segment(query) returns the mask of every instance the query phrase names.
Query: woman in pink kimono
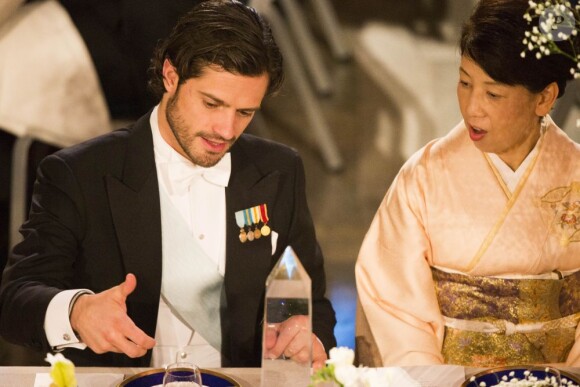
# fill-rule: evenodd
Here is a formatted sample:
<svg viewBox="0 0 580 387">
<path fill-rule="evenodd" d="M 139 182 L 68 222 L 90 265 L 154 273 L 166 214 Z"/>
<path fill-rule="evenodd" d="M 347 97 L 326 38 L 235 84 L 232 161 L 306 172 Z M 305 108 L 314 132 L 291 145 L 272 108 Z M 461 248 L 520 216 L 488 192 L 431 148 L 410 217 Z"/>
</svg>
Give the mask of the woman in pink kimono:
<svg viewBox="0 0 580 387">
<path fill-rule="evenodd" d="M 356 267 L 356 278 L 360 301 L 384 365 L 421 365 L 442 363 L 481 366 L 540 363 L 563 363 L 580 367 L 580 146 L 557 127 L 548 115 L 558 97 L 562 95 L 575 63 L 562 55 L 548 55 L 539 59 L 529 53 L 522 58 L 524 32 L 531 28 L 523 18 L 528 6 L 528 0 L 482 0 L 464 26 L 460 42 L 461 60 L 457 93 L 463 120 L 444 137 L 430 142 L 405 163 L 383 200 L 361 247 Z"/>
</svg>

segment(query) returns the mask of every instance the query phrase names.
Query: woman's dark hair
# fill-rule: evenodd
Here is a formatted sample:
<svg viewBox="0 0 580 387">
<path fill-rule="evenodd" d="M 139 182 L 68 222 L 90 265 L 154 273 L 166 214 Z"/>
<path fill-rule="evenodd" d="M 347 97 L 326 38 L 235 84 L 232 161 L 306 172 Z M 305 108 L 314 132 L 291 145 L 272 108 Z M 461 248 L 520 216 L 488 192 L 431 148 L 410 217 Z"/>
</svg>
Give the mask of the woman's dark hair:
<svg viewBox="0 0 580 387">
<path fill-rule="evenodd" d="M 181 17 L 168 38 L 158 44 L 149 69 L 149 89 L 160 99 L 165 92 L 162 70 L 164 62 L 167 58 L 176 69 L 180 84 L 191 78 L 199 77 L 205 67 L 212 65 L 218 66 L 231 73 L 247 76 L 259 76 L 265 73 L 269 76 L 269 85 L 266 94 L 272 94 L 280 88 L 283 80 L 282 56 L 274 40 L 270 27 L 255 10 L 235 0 L 211 0 L 203 1 Z"/>
<path fill-rule="evenodd" d="M 574 78 L 570 72 L 571 68 L 576 66 L 575 62 L 561 54 L 544 55 L 538 60 L 534 53 L 527 52 L 523 59 L 520 54 L 527 48 L 523 43 L 526 31 L 530 31 L 539 22 L 536 17 L 530 25 L 523 17 L 528 9 L 529 5 L 527 0 L 480 0 L 471 16 L 463 25 L 460 41 L 460 52 L 474 61 L 495 81 L 510 85 L 522 85 L 532 92 L 536 93 L 541 91 L 552 82 L 557 82 L 559 89 L 559 97 L 564 94 L 567 80 Z M 571 51 L 567 42 L 559 45 L 562 49 Z M 573 37 L 575 46 L 578 47 L 578 37 Z"/>
</svg>

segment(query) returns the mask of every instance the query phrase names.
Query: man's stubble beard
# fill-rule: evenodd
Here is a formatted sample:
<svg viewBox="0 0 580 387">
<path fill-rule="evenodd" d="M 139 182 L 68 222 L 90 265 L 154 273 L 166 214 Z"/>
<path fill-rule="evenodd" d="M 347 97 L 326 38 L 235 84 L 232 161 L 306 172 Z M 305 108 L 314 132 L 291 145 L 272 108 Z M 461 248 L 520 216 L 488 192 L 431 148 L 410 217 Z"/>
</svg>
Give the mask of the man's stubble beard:
<svg viewBox="0 0 580 387">
<path fill-rule="evenodd" d="M 195 155 L 188 145 L 193 143 L 195 137 L 202 137 L 202 132 L 193 133 L 189 134 L 186 126 L 177 112 L 177 107 L 179 92 L 179 86 L 175 94 L 168 99 L 166 111 L 166 120 L 173 135 L 179 145 L 188 158 L 193 164 L 206 168 L 212 167 L 217 164 L 231 147 L 237 138 L 230 141 L 226 140 L 221 137 L 208 135 L 204 137 L 210 140 L 213 139 L 227 142 L 229 144 L 223 154 L 214 154 L 205 152 L 201 155 Z"/>
</svg>

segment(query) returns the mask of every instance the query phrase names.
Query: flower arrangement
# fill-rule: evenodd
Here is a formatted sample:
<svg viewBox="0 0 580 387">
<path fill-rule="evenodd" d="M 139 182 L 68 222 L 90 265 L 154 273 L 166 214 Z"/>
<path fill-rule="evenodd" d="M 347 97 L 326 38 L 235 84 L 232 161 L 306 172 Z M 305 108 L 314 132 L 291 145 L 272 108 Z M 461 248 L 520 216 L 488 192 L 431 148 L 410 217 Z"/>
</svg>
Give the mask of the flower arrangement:
<svg viewBox="0 0 580 387">
<path fill-rule="evenodd" d="M 522 42 L 526 48 L 520 53 L 521 57 L 525 58 L 528 52 L 535 55 L 538 60 L 545 56 L 556 54 L 563 55 L 567 57 L 577 65 L 569 69 L 574 78 L 580 78 L 580 53 L 576 53 L 576 47 L 573 40 L 577 37 L 580 26 L 580 20 L 579 15 L 580 9 L 580 5 L 572 5 L 570 1 L 566 0 L 555 0 L 533 1 L 528 1 L 529 7 L 527 11 L 523 16 L 529 25 L 534 24 L 530 30 L 526 31 Z M 566 44 L 569 45 L 569 50 L 563 48 Z"/>
<path fill-rule="evenodd" d="M 73 363 L 69 360 L 64 357 L 60 352 L 55 355 L 48 353 L 45 360 L 51 364 L 50 376 L 52 380 L 50 387 L 77 387 L 77 382 L 75 374 L 75 367 Z"/>
<path fill-rule="evenodd" d="M 314 374 L 311 379 L 310 387 L 314 387 L 320 383 L 333 383 L 338 386 L 343 387 L 388 387 L 392 385 L 394 370 L 387 368 L 380 368 L 356 367 L 353 365 L 354 359 L 354 351 L 346 347 L 336 347 L 329 350 L 330 359 L 326 361 L 326 366 Z"/>
</svg>

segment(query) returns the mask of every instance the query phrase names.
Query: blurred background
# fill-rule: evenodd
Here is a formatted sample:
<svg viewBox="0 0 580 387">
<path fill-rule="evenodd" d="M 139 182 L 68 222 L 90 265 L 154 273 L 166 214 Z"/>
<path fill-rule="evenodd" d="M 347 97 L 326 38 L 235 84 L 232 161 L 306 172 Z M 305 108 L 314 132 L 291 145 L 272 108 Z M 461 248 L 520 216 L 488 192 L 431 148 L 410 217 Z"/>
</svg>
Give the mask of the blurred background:
<svg viewBox="0 0 580 387">
<path fill-rule="evenodd" d="M 328 282 L 328 294 L 337 312 L 336 334 L 339 345 L 354 348 L 356 297 L 354 267 L 359 248 L 376 210 L 391 182 L 405 159 L 431 139 L 443 135 L 461 119 L 455 97 L 458 56 L 456 44 L 462 20 L 469 16 L 474 0 L 256 0 L 248 1 L 272 22 L 276 39 L 283 50 L 287 68 L 287 80 L 279 95 L 267 101 L 247 131 L 291 145 L 302 154 L 306 170 L 308 199 L 325 259 Z M 48 0 L 25 2 L 21 0 L 0 0 L 0 266 L 5 266 L 8 248 L 19 240 L 16 228 L 25 216 L 36 167 L 41 158 L 56 150 L 129 123 L 147 111 L 153 103 L 145 92 L 147 62 L 157 39 L 166 36 L 180 13 L 196 1 L 110 0 Z M 556 122 L 577 141 L 580 137 L 576 122 L 578 98 L 576 85 L 572 85 L 553 113 Z M 0 342 L 0 365 L 42 363 L 43 355 L 31 355 Z"/>
</svg>

